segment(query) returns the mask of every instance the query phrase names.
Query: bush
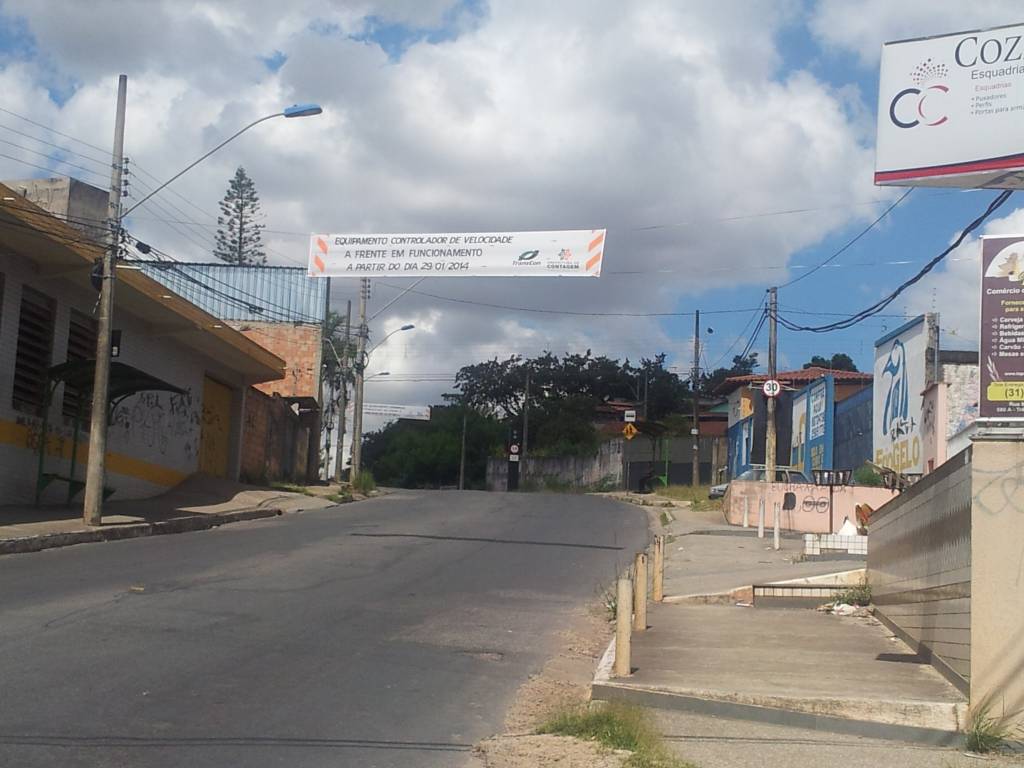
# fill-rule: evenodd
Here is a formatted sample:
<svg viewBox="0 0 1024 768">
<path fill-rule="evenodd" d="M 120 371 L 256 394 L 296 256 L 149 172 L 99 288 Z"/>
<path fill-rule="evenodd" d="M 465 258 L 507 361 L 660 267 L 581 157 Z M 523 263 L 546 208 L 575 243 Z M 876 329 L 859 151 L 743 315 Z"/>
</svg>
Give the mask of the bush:
<svg viewBox="0 0 1024 768">
<path fill-rule="evenodd" d="M 353 480 L 351 485 L 354 491 L 358 492 L 365 495 L 376 489 L 376 483 L 373 474 L 367 470 L 362 470 Z"/>
<path fill-rule="evenodd" d="M 879 473 L 869 465 L 865 464 L 857 468 L 853 473 L 853 484 L 862 486 L 875 487 L 882 487 L 884 483 L 883 479 Z"/>
<path fill-rule="evenodd" d="M 966 747 L 971 752 L 982 754 L 993 751 L 1001 747 L 1008 738 L 1021 736 L 1022 728 L 1012 723 L 1016 716 L 1003 715 L 999 717 L 991 716 L 991 701 L 980 706 L 976 711 L 972 712 L 966 735 Z"/>
<path fill-rule="evenodd" d="M 872 591 L 869 583 L 865 580 L 859 584 L 848 587 L 835 594 L 834 601 L 836 604 L 843 603 L 856 606 L 866 606 L 871 603 L 872 595 Z"/>
</svg>

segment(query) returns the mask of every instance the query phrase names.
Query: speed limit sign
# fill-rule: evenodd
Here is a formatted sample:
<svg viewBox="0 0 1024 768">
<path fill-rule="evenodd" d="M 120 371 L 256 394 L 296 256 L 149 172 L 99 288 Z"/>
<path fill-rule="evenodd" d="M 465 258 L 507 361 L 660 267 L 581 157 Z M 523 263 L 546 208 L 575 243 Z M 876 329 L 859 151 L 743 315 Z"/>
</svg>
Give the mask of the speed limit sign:
<svg viewBox="0 0 1024 768">
<path fill-rule="evenodd" d="M 777 380 L 773 379 L 768 379 L 763 385 L 763 392 L 766 397 L 773 398 L 778 397 L 782 389 L 781 383 Z"/>
</svg>

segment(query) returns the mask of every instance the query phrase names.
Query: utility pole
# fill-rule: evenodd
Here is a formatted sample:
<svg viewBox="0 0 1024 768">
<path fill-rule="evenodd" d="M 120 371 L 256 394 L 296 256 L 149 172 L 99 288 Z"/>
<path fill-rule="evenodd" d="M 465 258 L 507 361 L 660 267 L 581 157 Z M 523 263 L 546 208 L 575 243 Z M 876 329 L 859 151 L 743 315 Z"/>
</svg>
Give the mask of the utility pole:
<svg viewBox="0 0 1024 768">
<path fill-rule="evenodd" d="M 695 316 L 693 356 L 693 366 L 691 376 L 693 403 L 693 426 L 691 432 L 693 437 L 692 456 L 692 486 L 696 489 L 700 484 L 700 426 L 699 422 L 700 408 L 699 402 L 700 352 L 700 312 L 696 309 Z"/>
<path fill-rule="evenodd" d="M 521 448 L 521 460 L 525 460 L 527 454 L 528 438 L 529 403 L 530 393 L 530 377 L 531 369 L 527 367 L 526 372 L 525 395 L 524 399 L 523 420 L 523 436 Z"/>
<path fill-rule="evenodd" d="M 324 481 L 329 480 L 330 466 L 331 424 L 329 410 L 326 404 L 331 401 L 330 393 L 331 385 L 330 372 L 333 366 L 327 361 L 325 353 L 327 346 L 332 343 L 328 336 L 330 308 L 330 277 L 326 281 L 326 286 L 324 302 L 324 312 L 321 330 L 319 397 L 320 419 L 321 432 L 326 432 L 323 448 L 321 474 Z M 318 451 L 320 450 L 318 433 Z"/>
<path fill-rule="evenodd" d="M 768 397 L 766 405 L 765 482 L 775 482 L 776 462 L 776 397 Z M 769 378 L 774 380 L 777 375 L 777 288 L 773 287 L 769 289 L 768 311 L 769 327 L 769 345 L 768 356 Z"/>
<path fill-rule="evenodd" d="M 344 357 L 340 365 L 340 371 L 339 416 L 339 426 L 337 438 L 336 459 L 334 479 L 337 484 L 341 482 L 343 467 L 343 446 L 346 427 L 346 414 L 348 397 L 346 376 L 347 370 L 348 352 L 350 341 L 351 311 L 351 299 L 347 303 L 345 331 L 345 342 L 343 352 Z"/>
<path fill-rule="evenodd" d="M 370 278 L 361 278 L 359 313 L 359 326 L 357 340 L 357 349 L 355 369 L 355 382 L 352 447 L 351 452 L 351 459 L 350 482 L 354 482 L 361 471 L 361 449 L 363 410 L 363 395 L 366 348 L 368 329 L 366 317 L 367 313 L 367 302 L 370 291 Z"/>
<path fill-rule="evenodd" d="M 123 151 L 126 103 L 127 75 L 119 75 L 114 138 L 111 163 L 111 181 L 109 194 L 107 246 L 103 256 L 102 280 L 98 305 L 96 358 L 92 398 L 88 459 L 84 499 L 83 520 L 86 525 L 97 526 L 101 524 L 105 478 L 105 457 L 107 442 L 109 380 L 110 374 L 114 287 L 117 254 L 120 247 Z"/>
<path fill-rule="evenodd" d="M 463 402 L 461 446 L 460 458 L 459 479 L 458 487 L 460 491 L 465 489 L 465 469 L 466 447 L 467 421 L 467 405 Z"/>
<path fill-rule="evenodd" d="M 643 389 L 643 418 L 646 422 L 648 418 L 648 401 L 649 379 L 649 369 L 645 366 L 644 372 Z"/>
</svg>

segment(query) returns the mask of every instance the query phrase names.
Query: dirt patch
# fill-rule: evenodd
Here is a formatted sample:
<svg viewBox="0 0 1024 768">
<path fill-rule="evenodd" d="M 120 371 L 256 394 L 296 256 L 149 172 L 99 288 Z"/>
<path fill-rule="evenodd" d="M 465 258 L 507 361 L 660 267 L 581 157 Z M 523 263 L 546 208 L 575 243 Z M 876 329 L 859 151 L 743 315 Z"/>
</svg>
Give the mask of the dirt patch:
<svg viewBox="0 0 1024 768">
<path fill-rule="evenodd" d="M 483 741 L 474 748 L 474 756 L 483 768 L 621 768 L 629 752 L 608 750 L 595 743 L 562 736 L 546 735 L 530 735 L 526 736 L 501 736 Z"/>
<path fill-rule="evenodd" d="M 612 634 L 612 628 L 599 605 L 590 605 L 575 612 L 571 626 L 560 633 L 561 651 L 547 663 L 539 674 L 532 675 L 518 690 L 506 714 L 504 734 L 483 741 L 475 747 L 472 764 L 481 768 L 527 768 L 555 766 L 561 768 L 619 768 L 629 754 L 610 751 L 598 744 L 563 736 L 535 735 L 536 729 L 558 711 L 588 702 L 594 669 Z"/>
</svg>

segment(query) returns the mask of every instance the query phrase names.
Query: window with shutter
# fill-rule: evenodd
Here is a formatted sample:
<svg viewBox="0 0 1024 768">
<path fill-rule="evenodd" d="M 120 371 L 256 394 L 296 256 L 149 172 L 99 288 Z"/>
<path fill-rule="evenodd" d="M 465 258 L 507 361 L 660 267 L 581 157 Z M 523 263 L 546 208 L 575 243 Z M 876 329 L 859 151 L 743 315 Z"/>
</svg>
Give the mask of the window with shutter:
<svg viewBox="0 0 1024 768">
<path fill-rule="evenodd" d="M 67 355 L 66 362 L 74 362 L 94 359 L 96 351 L 97 333 L 97 325 L 95 319 L 72 309 L 69 324 Z M 62 406 L 62 412 L 64 416 L 70 419 L 74 418 L 79 407 L 78 412 L 83 422 L 89 412 L 90 406 L 87 393 L 69 385 L 65 385 Z"/>
<path fill-rule="evenodd" d="M 45 396 L 46 374 L 52 360 L 52 348 L 55 320 L 55 304 L 52 299 L 26 285 L 22 290 L 17 339 L 12 402 L 14 408 L 36 414 L 40 413 Z"/>
</svg>

